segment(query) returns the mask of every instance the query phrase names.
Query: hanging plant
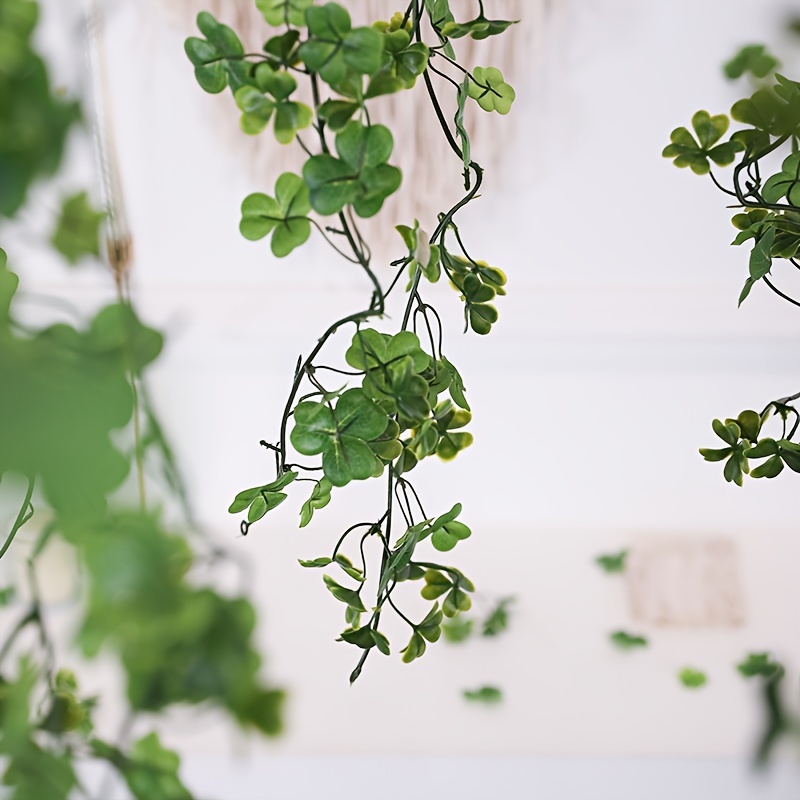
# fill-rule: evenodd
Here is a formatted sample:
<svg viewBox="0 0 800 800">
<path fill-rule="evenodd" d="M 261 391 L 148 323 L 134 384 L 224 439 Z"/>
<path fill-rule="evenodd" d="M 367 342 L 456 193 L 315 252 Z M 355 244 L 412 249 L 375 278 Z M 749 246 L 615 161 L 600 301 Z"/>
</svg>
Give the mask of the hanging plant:
<svg viewBox="0 0 800 800">
<path fill-rule="evenodd" d="M 477 66 L 472 72 L 458 62 L 452 41 L 468 35 L 477 40 L 504 32 L 513 21 L 487 19 L 481 2 L 475 19 L 458 22 L 446 0 L 415 0 L 389 20 L 354 28 L 347 8 L 334 2 L 316 6 L 308 0 L 257 0 L 266 22 L 278 28 L 259 53 L 248 54 L 234 31 L 204 11 L 196 18 L 202 37 L 188 38 L 185 48 L 201 88 L 213 94 L 229 88 L 241 115 L 242 131 L 255 135 L 272 126 L 278 142 L 299 146 L 307 157 L 300 174 L 280 174 L 271 192 L 250 194 L 242 203 L 241 234 L 252 241 L 269 237 L 272 254 L 282 258 L 317 234 L 343 259 L 362 272 L 371 288 L 369 303 L 332 322 L 298 363 L 273 442 L 261 441 L 275 456 L 274 473 L 266 483 L 239 492 L 230 507 L 231 513 L 247 513 L 241 524 L 243 534 L 279 505 L 311 484 L 300 507 L 300 526 L 306 526 L 337 492 L 353 482 L 381 479 L 386 485 L 386 506 L 376 517 L 354 521 L 324 555 L 299 562 L 306 568 L 332 568 L 341 574 L 323 576 L 331 595 L 344 605 L 345 624 L 340 639 L 362 651 L 349 680 L 355 681 L 372 650 L 389 655 L 391 646 L 381 627 L 381 616 L 391 611 L 407 623 L 410 636 L 401 651 L 404 662 L 413 661 L 440 638 L 443 621 L 470 609 L 473 584 L 458 568 L 442 563 L 435 554 L 449 551 L 471 535 L 459 502 L 450 509 L 428 509 L 410 475 L 419 462 L 434 455 L 449 461 L 473 442 L 466 428 L 472 418 L 461 373 L 445 354 L 440 312 L 424 299 L 425 285 L 446 278 L 462 303 L 466 331 L 487 335 L 499 317 L 494 301 L 505 294 L 506 274 L 471 255 L 457 225 L 458 212 L 478 196 L 485 175 L 472 155 L 465 119 L 467 108 L 507 114 L 515 93 L 497 69 Z M 453 206 L 440 212 L 429 234 L 416 219 L 397 227 L 400 256 L 390 264 L 394 273 L 387 288 L 380 282 L 357 220 L 376 216 L 387 198 L 402 188 L 402 172 L 391 163 L 396 141 L 390 129 L 370 119 L 372 99 L 409 90 L 426 91 L 456 164 L 465 193 Z M 421 619 L 413 619 L 402 610 L 400 586 L 410 581 L 421 584 L 421 595 L 432 604 Z M 325 361 L 328 342 L 340 332 L 350 337 L 344 364 Z M 403 284 L 406 290 L 396 328 L 378 329 Z M 437 85 L 453 93 L 457 112 L 449 123 L 440 104 Z M 309 84 L 313 107 L 294 99 L 299 80 Z M 347 386 L 329 382 L 329 375 L 346 376 Z"/>
</svg>

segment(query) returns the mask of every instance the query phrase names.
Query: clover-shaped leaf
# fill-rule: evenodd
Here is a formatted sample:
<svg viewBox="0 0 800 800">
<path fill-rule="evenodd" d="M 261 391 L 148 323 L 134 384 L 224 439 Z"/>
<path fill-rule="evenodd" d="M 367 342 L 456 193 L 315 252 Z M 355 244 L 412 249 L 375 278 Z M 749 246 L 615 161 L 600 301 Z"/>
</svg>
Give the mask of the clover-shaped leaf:
<svg viewBox="0 0 800 800">
<path fill-rule="evenodd" d="M 273 114 L 275 121 L 274 128 L 276 139 L 283 144 L 291 143 L 297 131 L 310 126 L 314 114 L 308 105 L 288 99 L 297 87 L 296 79 L 285 70 L 277 70 L 266 63 L 261 63 L 254 70 L 253 79 L 257 85 L 245 85 L 236 90 L 234 97 L 238 106 L 242 111 L 241 125 L 243 132 L 253 136 L 264 130 Z M 266 96 L 267 91 L 272 98 Z"/>
<path fill-rule="evenodd" d="M 737 665 L 737 669 L 741 675 L 747 678 L 759 676 L 769 679 L 782 678 L 785 671 L 783 665 L 773 659 L 770 653 L 749 653 L 745 661 Z"/>
<path fill-rule="evenodd" d="M 306 242 L 310 235 L 311 225 L 306 215 L 311 210 L 308 188 L 299 176 L 289 172 L 281 174 L 275 185 L 275 199 L 263 193 L 254 193 L 245 198 L 242 204 L 242 218 L 240 224 L 240 230 L 243 236 L 250 240 L 259 240 L 272 232 L 271 248 L 275 257 L 283 257 L 289 254 L 292 250 Z"/>
<path fill-rule="evenodd" d="M 206 38 L 190 37 L 185 41 L 185 52 L 194 66 L 196 78 L 201 88 L 210 93 L 221 93 L 229 84 L 235 90 L 245 83 L 244 75 L 247 65 L 242 63 L 244 48 L 236 33 L 229 27 L 220 23 L 208 12 L 201 12 L 197 18 L 197 26 Z"/>
<path fill-rule="evenodd" d="M 254 86 L 247 85 L 239 88 L 234 95 L 235 102 L 241 111 L 240 125 L 243 132 L 249 135 L 256 135 L 264 130 L 268 124 L 276 107 L 275 102 Z"/>
<path fill-rule="evenodd" d="M 400 170 L 385 163 L 393 150 L 393 139 L 390 130 L 382 125 L 364 125 L 357 121 L 351 121 L 336 137 L 335 143 L 339 159 L 327 153 L 314 156 L 307 161 L 303 168 L 303 176 L 310 189 L 310 202 L 315 211 L 324 215 L 336 214 L 350 203 L 360 217 L 370 217 L 379 211 L 385 199 L 399 187 L 401 179 Z"/>
<path fill-rule="evenodd" d="M 364 95 L 366 99 L 414 87 L 417 78 L 426 69 L 430 56 L 430 49 L 422 42 L 411 42 L 411 34 L 406 30 L 402 28 L 383 32 L 383 60 L 381 69 L 372 75 Z"/>
<path fill-rule="evenodd" d="M 735 483 L 740 486 L 743 484 L 743 476 L 749 473 L 748 452 L 751 448 L 751 444 L 756 443 L 763 421 L 763 417 L 753 410 L 747 410 L 740 413 L 737 419 L 713 420 L 712 427 L 717 436 L 728 446 L 718 449 L 702 448 L 700 453 L 706 461 L 713 462 L 726 461 L 723 472 L 726 481 Z"/>
<path fill-rule="evenodd" d="M 737 121 L 753 126 L 757 131 L 767 133 L 773 136 L 792 135 L 800 124 L 800 85 L 776 74 L 777 87 L 769 89 L 759 89 L 750 97 L 738 101 L 731 107 L 731 116 Z"/>
<path fill-rule="evenodd" d="M 476 100 L 481 108 L 487 111 L 495 111 L 504 115 L 508 113 L 515 98 L 515 91 L 509 84 L 504 81 L 502 73 L 494 67 L 475 67 L 467 87 L 467 92 L 469 96 Z"/>
<path fill-rule="evenodd" d="M 373 329 L 357 330 L 345 357 L 348 364 L 366 373 L 363 384 L 364 390 L 390 413 L 399 413 L 408 420 L 424 420 L 430 413 L 430 406 L 428 401 L 429 383 L 421 373 L 429 368 L 432 360 L 421 348 L 417 335 L 409 331 L 403 331 L 393 336 L 381 334 Z"/>
<path fill-rule="evenodd" d="M 360 389 L 351 389 L 343 392 L 334 409 L 323 403 L 305 401 L 300 403 L 294 411 L 295 425 L 290 438 L 296 450 L 305 455 L 322 454 L 322 464 L 325 475 L 333 486 L 344 486 L 352 480 L 363 480 L 371 477 L 378 463 L 367 442 L 381 435 L 386 428 L 388 416 Z"/>
<path fill-rule="evenodd" d="M 706 111 L 699 111 L 691 118 L 695 136 L 684 127 L 676 128 L 670 136 L 671 143 L 662 152 L 663 157 L 672 158 L 676 167 L 690 167 L 695 174 L 707 174 L 710 170 L 709 159 L 719 166 L 726 166 L 734 161 L 736 153 L 743 151 L 745 147 L 740 141 L 732 139 L 727 142 L 717 144 L 729 127 L 729 118 L 723 114 L 712 116 Z"/>
<path fill-rule="evenodd" d="M 758 78 L 764 78 L 781 64 L 779 60 L 769 53 L 764 45 L 757 44 L 743 47 L 736 53 L 734 57 L 725 64 L 723 68 L 725 75 L 730 79 L 736 79 L 748 72 Z"/>
<path fill-rule="evenodd" d="M 370 27 L 352 28 L 350 15 L 343 7 L 335 3 L 329 3 L 323 6 L 311 6 L 304 11 L 310 38 L 299 47 L 298 55 L 310 71 L 318 73 L 327 84 L 336 85 L 344 78 L 348 69 L 360 74 L 373 74 L 381 68 L 383 49 L 383 38 L 378 31 Z"/>
<path fill-rule="evenodd" d="M 471 531 L 467 526 L 456 519 L 462 510 L 461 503 L 456 503 L 450 511 L 434 520 L 429 529 L 433 546 L 440 551 L 448 551 L 454 548 L 458 542 L 467 538 L 471 535 Z"/>
<path fill-rule="evenodd" d="M 497 295 L 505 295 L 506 275 L 500 270 L 490 266 L 483 261 L 469 261 L 449 252 L 446 248 L 442 247 L 440 251 L 441 262 L 450 278 L 453 285 L 458 289 L 465 304 L 465 313 L 466 329 L 470 328 L 475 332 L 482 335 L 488 334 L 498 318 L 498 311 L 489 301 Z"/>
<path fill-rule="evenodd" d="M 781 171 L 766 180 L 760 190 L 765 203 L 774 204 L 784 197 L 794 206 L 800 206 L 800 153 L 792 153 L 783 161 Z"/>
<path fill-rule="evenodd" d="M 305 11 L 313 4 L 313 0 L 255 0 L 255 4 L 268 24 L 277 27 L 284 25 L 305 26 Z"/>
<path fill-rule="evenodd" d="M 104 213 L 94 209 L 89 202 L 87 193 L 84 191 L 66 198 L 63 202 L 56 228 L 50 242 L 66 259 L 71 264 L 76 264 L 84 255 L 99 256 L 100 226 L 105 217 Z"/>
<path fill-rule="evenodd" d="M 434 416 L 439 433 L 441 437 L 436 451 L 437 455 L 444 460 L 452 460 L 460 451 L 473 444 L 473 436 L 468 432 L 455 432 L 471 422 L 471 414 L 468 410 L 454 408 L 452 403 L 446 400 L 435 407 Z"/>
<path fill-rule="evenodd" d="M 477 41 L 502 33 L 519 20 L 490 20 L 481 12 L 475 19 L 462 23 L 451 21 L 446 22 L 441 29 L 442 36 L 452 39 L 461 38 L 468 35 Z"/>
</svg>

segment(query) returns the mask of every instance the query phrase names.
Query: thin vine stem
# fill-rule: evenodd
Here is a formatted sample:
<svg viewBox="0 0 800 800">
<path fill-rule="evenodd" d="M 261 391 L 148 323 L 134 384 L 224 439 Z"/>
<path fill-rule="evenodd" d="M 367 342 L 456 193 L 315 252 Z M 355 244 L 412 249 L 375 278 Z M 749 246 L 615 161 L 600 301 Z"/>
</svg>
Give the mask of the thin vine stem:
<svg viewBox="0 0 800 800">
<path fill-rule="evenodd" d="M 18 532 L 33 516 L 34 510 L 31 502 L 35 484 L 35 478 L 28 476 L 28 483 L 26 493 L 10 532 L 5 542 L 0 550 L 0 559 L 4 556 L 13 542 Z"/>
</svg>

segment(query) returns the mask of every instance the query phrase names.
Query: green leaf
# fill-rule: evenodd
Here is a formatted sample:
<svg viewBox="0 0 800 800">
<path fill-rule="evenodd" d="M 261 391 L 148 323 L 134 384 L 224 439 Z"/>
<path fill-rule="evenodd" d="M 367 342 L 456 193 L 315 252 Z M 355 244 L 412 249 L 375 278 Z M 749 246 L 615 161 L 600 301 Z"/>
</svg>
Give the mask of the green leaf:
<svg viewBox="0 0 800 800">
<path fill-rule="evenodd" d="M 455 39 L 470 36 L 476 40 L 481 40 L 493 35 L 501 34 L 512 25 L 516 24 L 519 20 L 490 20 L 481 14 L 474 19 L 464 23 L 458 23 L 454 21 L 446 22 L 442 27 L 441 32 L 444 37 Z"/>
<path fill-rule="evenodd" d="M 415 631 L 412 636 L 407 646 L 401 651 L 402 655 L 402 661 L 405 663 L 410 663 L 423 655 L 426 649 L 426 643 L 424 638 L 419 633 Z"/>
<path fill-rule="evenodd" d="M 305 10 L 312 5 L 313 0 L 255 0 L 255 5 L 264 17 L 268 24 L 277 27 L 286 24 L 301 27 L 305 26 Z"/>
<path fill-rule="evenodd" d="M 774 455 L 758 467 L 752 470 L 751 475 L 754 478 L 762 478 L 760 477 L 772 478 L 776 477 L 782 472 L 784 465 L 779 455 Z"/>
<path fill-rule="evenodd" d="M 318 107 L 317 112 L 320 118 L 326 122 L 331 130 L 335 132 L 340 131 L 347 126 L 353 116 L 361 107 L 360 103 L 341 100 L 327 100 Z"/>
<path fill-rule="evenodd" d="M 331 438 L 336 432 L 336 425 L 333 412 L 323 403 L 306 401 L 299 403 L 294 412 L 295 425 L 290 437 L 293 447 L 300 453 L 304 455 L 314 455 L 324 452 Z"/>
<path fill-rule="evenodd" d="M 341 46 L 342 56 L 345 64 L 357 73 L 370 75 L 378 71 L 382 64 L 383 40 L 379 32 L 370 27 L 361 27 L 352 31 L 345 36 Z"/>
<path fill-rule="evenodd" d="M 750 410 L 745 410 L 738 415 L 737 422 L 741 430 L 742 437 L 751 441 L 757 441 L 762 423 L 762 418 L 756 411 Z"/>
<path fill-rule="evenodd" d="M 774 439 L 769 438 L 765 438 L 757 442 L 755 446 L 744 451 L 745 456 L 749 458 L 761 458 L 769 456 L 776 455 L 780 452 L 780 447 Z"/>
<path fill-rule="evenodd" d="M 385 163 L 392 151 L 393 141 L 390 131 L 383 125 L 365 125 L 353 119 L 337 135 L 335 145 L 340 158 L 325 154 L 314 156 L 307 161 L 303 169 L 304 178 L 309 187 L 311 206 L 319 213 L 326 215 L 337 213 L 350 203 L 358 215 L 364 217 L 372 216 L 379 211 L 385 199 L 400 187 L 401 175 L 399 170 Z"/>
<path fill-rule="evenodd" d="M 473 630 L 475 621 L 458 616 L 456 618 L 449 620 L 442 625 L 442 630 L 445 640 L 452 643 L 459 643 L 464 641 L 469 638 Z"/>
<path fill-rule="evenodd" d="M 189 37 L 185 43 L 185 52 L 194 66 L 196 78 L 201 88 L 210 93 L 221 93 L 230 83 L 232 89 L 238 89 L 242 82 L 239 68 L 247 69 L 247 65 L 241 62 L 244 52 L 244 48 L 234 31 L 227 26 L 220 24 L 209 12 L 201 12 L 197 18 L 197 25 L 206 38 Z"/>
<path fill-rule="evenodd" d="M 242 202 L 242 219 L 240 223 L 240 230 L 243 236 L 250 240 L 258 240 L 272 232 L 271 250 L 276 257 L 283 257 L 308 240 L 311 230 L 311 225 L 306 215 L 311 210 L 308 188 L 300 177 L 292 173 L 286 172 L 279 177 L 275 186 L 275 199 L 259 192 L 250 195 Z"/>
<path fill-rule="evenodd" d="M 243 131 L 249 135 L 256 135 L 265 129 L 275 109 L 275 103 L 264 95 L 257 87 L 246 85 L 239 88 L 234 95 L 235 102 L 242 113 L 240 124 Z"/>
<path fill-rule="evenodd" d="M 83 191 L 64 199 L 56 228 L 50 241 L 57 251 L 63 255 L 70 264 L 76 264 L 85 256 L 99 257 L 100 226 L 106 216 L 103 212 L 95 211 L 89 202 L 87 193 Z"/>
<path fill-rule="evenodd" d="M 514 89 L 504 81 L 502 73 L 498 69 L 491 67 L 474 67 L 467 88 L 468 95 L 477 101 L 481 108 L 487 111 L 495 111 L 504 115 L 508 113 L 515 98 Z"/>
<path fill-rule="evenodd" d="M 368 625 L 357 629 L 344 631 L 340 636 L 342 640 L 366 650 L 370 649 L 376 645 L 373 629 Z"/>
<path fill-rule="evenodd" d="M 438 603 L 434 603 L 434 605 L 426 616 L 416 627 L 417 632 L 429 642 L 433 643 L 439 640 L 441 633 L 441 628 L 443 620 L 443 612 L 439 608 Z"/>
<path fill-rule="evenodd" d="M 709 462 L 716 462 L 724 460 L 733 453 L 731 448 L 714 449 L 702 448 L 699 451 L 705 460 Z"/>
<path fill-rule="evenodd" d="M 383 433 L 387 424 L 387 416 L 374 401 L 367 396 L 362 389 L 350 389 L 343 393 L 336 404 L 335 415 L 339 431 L 344 434 L 366 440 L 375 438 Z"/>
<path fill-rule="evenodd" d="M 471 597 L 458 586 L 454 586 L 448 593 L 443 602 L 442 611 L 445 616 L 451 618 L 462 611 L 468 611 L 472 605 Z"/>
<path fill-rule="evenodd" d="M 736 79 L 749 72 L 756 78 L 763 78 L 780 66 L 780 62 L 768 52 L 764 45 L 757 44 L 746 46 L 740 49 L 731 60 L 726 63 L 723 68 L 725 75 L 730 79 Z"/>
<path fill-rule="evenodd" d="M 323 579 L 327 587 L 336 599 L 346 604 L 350 607 L 362 613 L 366 611 L 362 601 L 357 592 L 340 585 L 328 575 L 324 575 Z"/>
<path fill-rule="evenodd" d="M 320 77 L 331 86 L 339 84 L 344 78 L 348 69 L 360 74 L 373 74 L 382 67 L 383 38 L 377 30 L 367 27 L 351 29 L 350 16 L 344 8 L 334 3 L 329 3 L 324 6 L 311 6 L 305 11 L 310 38 L 299 47 L 298 55 L 310 71 L 319 73 Z"/>
<path fill-rule="evenodd" d="M 323 468 L 326 476 L 333 486 L 341 487 L 353 480 L 365 480 L 371 477 L 375 469 L 376 459 L 368 445 L 361 439 L 344 434 L 330 440 L 323 454 Z"/>
<path fill-rule="evenodd" d="M 470 528 L 462 523 L 457 521 L 453 521 L 445 524 L 440 528 L 434 531 L 431 537 L 432 544 L 438 550 L 444 552 L 448 551 L 454 548 L 458 542 L 468 538 L 471 534 Z"/>
<path fill-rule="evenodd" d="M 784 672 L 784 668 L 779 662 L 775 661 L 769 653 L 749 653 L 745 661 L 737 665 L 737 669 L 745 678 L 760 676 L 771 680 L 782 676 Z"/>
<path fill-rule="evenodd" d="M 300 565 L 305 568 L 321 568 L 330 565 L 334 561 L 328 557 L 319 557 L 311 560 L 299 560 Z"/>
<path fill-rule="evenodd" d="M 229 509 L 229 513 L 239 513 L 247 508 L 262 494 L 279 493 L 284 488 L 294 481 L 298 477 L 298 473 L 292 471 L 288 471 L 273 482 L 266 485 L 243 490 L 237 494 Z M 283 501 L 281 499 L 276 504 Z"/>
<path fill-rule="evenodd" d="M 691 668 L 684 668 L 679 672 L 678 676 L 681 683 L 686 687 L 691 689 L 695 689 L 703 687 L 709 681 L 705 673 Z"/>
<path fill-rule="evenodd" d="M 122 768 L 122 773 L 132 793 L 137 800 L 192 800 L 192 795 L 181 782 L 178 773 L 180 760 L 175 752 L 165 749 L 161 744 L 156 733 L 152 733 L 135 742 L 131 749 L 131 760 Z"/>
<path fill-rule="evenodd" d="M 502 690 L 498 688 L 490 686 L 484 686 L 475 690 L 465 690 L 462 695 L 467 701 L 490 705 L 502 702 L 503 698 Z"/>
<path fill-rule="evenodd" d="M 449 360 L 442 356 L 441 360 L 446 370 L 450 373 L 451 379 L 449 386 L 449 393 L 455 403 L 463 409 L 470 411 L 470 407 L 465 396 L 465 388 L 462 377 L 456 368 Z"/>
<path fill-rule="evenodd" d="M 621 573 L 625 570 L 628 553 L 627 549 L 611 554 L 606 554 L 598 556 L 595 561 L 606 573 Z"/>
<path fill-rule="evenodd" d="M 466 103 L 469 96 L 469 88 L 470 80 L 468 76 L 465 76 L 464 81 L 460 85 L 457 94 L 457 108 L 454 120 L 455 130 L 459 138 L 465 177 L 468 176 L 471 160 L 471 143 L 464 119 Z"/>
<path fill-rule="evenodd" d="M 755 282 L 770 272 L 772 261 L 771 249 L 774 241 L 776 232 L 774 227 L 770 227 L 761 237 L 756 244 L 751 253 L 749 265 L 750 276 Z"/>
<path fill-rule="evenodd" d="M 623 631 L 617 631 L 610 634 L 610 641 L 617 647 L 623 650 L 629 650 L 646 647 L 648 646 L 648 641 L 644 636 L 633 635 Z"/>
<path fill-rule="evenodd" d="M 424 575 L 425 585 L 421 591 L 422 597 L 427 600 L 434 600 L 449 591 L 453 585 L 452 581 L 442 572 L 431 569 L 427 569 Z"/>
<path fill-rule="evenodd" d="M 310 191 L 310 202 L 314 210 L 325 216 L 336 214 L 346 206 L 353 203 L 360 193 L 360 189 L 357 178 L 348 164 L 328 154 L 320 154 L 308 159 L 303 168 L 303 177 Z"/>
<path fill-rule="evenodd" d="M 740 294 L 738 301 L 738 306 L 741 306 L 742 302 L 748 297 L 751 290 L 757 281 L 749 277 L 745 282 Z"/>
<path fill-rule="evenodd" d="M 727 116 L 723 114 L 712 116 L 705 110 L 696 112 L 692 119 L 692 125 L 701 148 L 704 152 L 708 152 L 713 145 L 718 142 L 727 130 L 729 126 L 730 122 Z"/>
<path fill-rule="evenodd" d="M 734 446 L 738 443 L 740 436 L 740 430 L 737 425 L 727 425 L 717 418 L 712 421 L 712 427 L 715 433 L 729 445 Z"/>
<path fill-rule="evenodd" d="M 702 110 L 695 113 L 692 119 L 692 125 L 697 139 L 684 127 L 674 129 L 670 137 L 671 144 L 664 148 L 662 156 L 674 159 L 675 167 L 689 167 L 697 174 L 706 174 L 710 171 L 709 158 L 721 167 L 732 163 L 737 153 L 745 150 L 745 145 L 737 139 L 733 138 L 728 142 L 717 144 L 729 127 L 729 118 L 723 114 L 712 116 L 706 111 Z"/>
<path fill-rule="evenodd" d="M 485 637 L 493 637 L 508 629 L 509 623 L 509 607 L 513 602 L 514 598 L 505 598 L 498 602 L 486 619 L 483 624 L 482 635 Z"/>
<path fill-rule="evenodd" d="M 498 320 L 498 313 L 495 307 L 491 305 L 483 303 L 469 304 L 467 308 L 468 314 L 469 324 L 473 331 L 478 334 L 485 335 L 489 333 L 493 324 Z"/>
<path fill-rule="evenodd" d="M 330 503 L 332 484 L 327 478 L 323 477 L 315 485 L 311 495 L 301 508 L 300 525 L 301 528 L 309 524 L 315 511 L 325 507 Z"/>
</svg>

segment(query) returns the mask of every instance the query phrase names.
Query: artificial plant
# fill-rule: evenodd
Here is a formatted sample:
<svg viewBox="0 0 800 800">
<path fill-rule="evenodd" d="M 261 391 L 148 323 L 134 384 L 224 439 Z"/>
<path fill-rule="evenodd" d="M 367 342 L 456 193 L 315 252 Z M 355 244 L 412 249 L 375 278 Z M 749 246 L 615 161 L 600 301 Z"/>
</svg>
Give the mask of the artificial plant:
<svg viewBox="0 0 800 800">
<path fill-rule="evenodd" d="M 513 21 L 487 19 L 482 2 L 477 2 L 473 18 L 456 20 L 447 0 L 415 0 L 388 21 L 354 27 L 349 10 L 335 2 L 319 5 L 309 0 L 255 0 L 272 31 L 259 53 L 247 53 L 237 34 L 205 11 L 196 18 L 202 37 L 190 37 L 184 45 L 200 86 L 210 94 L 230 89 L 245 133 L 255 135 L 270 127 L 279 144 L 295 144 L 307 156 L 300 174 L 284 173 L 277 178 L 273 192 L 249 194 L 242 203 L 241 234 L 252 241 L 269 237 L 273 255 L 284 258 L 315 234 L 321 236 L 338 256 L 362 272 L 372 292 L 368 303 L 327 326 L 306 355 L 299 358 L 275 437 L 260 443 L 274 454 L 274 472 L 267 481 L 238 493 L 229 511 L 247 514 L 240 526 L 244 534 L 303 484 L 309 490 L 300 509 L 301 528 L 329 503 L 332 495 L 355 480 L 382 479 L 386 487 L 386 510 L 374 518 L 354 520 L 325 555 L 300 562 L 305 568 L 337 568 L 339 576 L 324 575 L 325 585 L 346 610 L 341 640 L 362 650 L 349 680 L 355 681 L 373 649 L 389 655 L 391 645 L 381 628 L 381 616 L 391 610 L 407 623 L 411 635 L 401 652 L 403 661 L 412 662 L 440 637 L 444 618 L 453 618 L 471 607 L 472 582 L 459 570 L 423 553 L 427 548 L 446 553 L 472 534 L 461 518 L 462 504 L 431 513 L 409 475 L 421 460 L 436 455 L 447 461 L 471 444 L 473 435 L 463 430 L 472 418 L 463 380 L 456 366 L 445 356 L 440 313 L 423 299 L 424 287 L 445 277 L 461 299 L 466 330 L 487 335 L 499 316 L 492 301 L 505 293 L 505 273 L 471 255 L 455 219 L 459 211 L 479 195 L 484 172 L 473 158 L 465 118 L 469 109 L 507 114 L 515 93 L 497 68 L 467 68 L 458 62 L 453 44 L 464 36 L 481 39 L 504 32 Z M 391 262 L 392 278 L 384 287 L 357 221 L 378 214 L 387 198 L 401 188 L 402 174 L 390 161 L 395 144 L 391 130 L 372 119 L 373 99 L 410 90 L 427 92 L 437 122 L 452 151 L 464 194 L 432 223 L 407 222 L 396 226 L 401 256 Z M 414 620 L 401 609 L 398 587 L 409 580 L 422 582 L 421 595 L 432 603 L 427 614 Z M 335 334 L 344 333 L 351 338 L 344 365 L 324 362 L 326 347 Z M 405 284 L 406 295 L 393 327 L 376 328 Z M 438 86 L 452 93 L 456 111 L 450 122 L 441 107 Z M 299 81 L 306 84 L 313 105 L 298 100 Z"/>
<path fill-rule="evenodd" d="M 791 271 L 800 270 L 800 157 L 800 84 L 774 71 L 780 64 L 761 44 L 743 48 L 724 66 L 727 77 L 736 78 L 746 74 L 759 79 L 760 84 L 753 94 L 734 103 L 729 115 L 699 111 L 691 118 L 692 131 L 682 126 L 673 131 L 663 155 L 674 160 L 675 165 L 708 177 L 725 196 L 727 205 L 735 210 L 731 223 L 738 230 L 732 245 L 750 247 L 749 270 L 739 297 L 740 306 L 755 287 L 762 286 L 793 306 L 800 307 L 800 301 L 781 285 Z M 724 480 L 742 486 L 745 474 L 755 478 L 776 478 L 786 467 L 800 474 L 800 413 L 796 406 L 800 391 L 768 402 L 761 411 L 744 410 L 735 418 L 713 420 L 713 430 L 724 446 L 699 450 L 707 461 L 724 463 Z M 727 184 L 717 177 L 716 169 L 734 166 Z M 741 126 L 728 136 L 731 118 Z"/>
<path fill-rule="evenodd" d="M 155 730 L 133 742 L 95 729 L 92 710 L 108 698 L 95 696 L 76 677 L 75 653 L 57 648 L 41 590 L 40 559 L 55 536 L 72 545 L 83 567 L 77 643 L 83 656 L 91 659 L 101 651 L 115 658 L 124 674 L 128 712 L 125 731 L 143 714 L 156 715 L 177 704 L 215 705 L 244 727 L 274 735 L 279 729 L 282 693 L 265 685 L 258 674 L 261 659 L 252 641 L 256 614 L 245 596 L 224 596 L 192 575 L 192 564 L 224 563 L 227 554 L 202 535 L 185 536 L 170 528 L 191 528 L 191 519 L 169 526 L 157 506 L 179 506 L 185 493 L 177 466 L 146 391 L 145 373 L 162 351 L 162 334 L 144 324 L 135 310 L 128 285 L 128 266 L 113 243 L 109 285 L 116 297 L 86 319 L 73 310 L 74 319 L 34 327 L 23 312 L 18 278 L 8 264 L 25 262 L 22 240 L 53 248 L 71 265 L 97 264 L 103 213 L 94 210 L 85 192 L 67 195 L 58 216 L 49 220 L 50 240 L 38 229 L 44 215 L 32 207 L 42 195 L 41 178 L 51 178 L 56 192 L 65 142 L 80 114 L 78 104 L 53 89 L 46 64 L 33 47 L 39 6 L 31 0 L 0 0 L 0 231 L 11 255 L 0 249 L 0 471 L 4 501 L 18 503 L 0 547 L 0 557 L 24 562 L 26 593 L 14 585 L 0 587 L 7 632 L 0 645 L 0 753 L 5 797 L 15 800 L 60 800 L 91 794 L 80 779 L 79 762 L 92 758 L 110 764 L 137 800 L 192 800 L 178 776 L 178 756 L 161 744 Z M 24 208 L 36 229 L 13 217 Z M 30 549 L 20 549 L 26 528 L 32 532 Z"/>
<path fill-rule="evenodd" d="M 735 102 L 728 114 L 712 115 L 703 110 L 696 112 L 691 121 L 692 131 L 683 126 L 674 130 L 662 155 L 700 175 L 707 175 L 735 211 L 731 222 L 738 232 L 732 242 L 733 246 L 750 246 L 748 273 L 739 296 L 739 306 L 749 297 L 753 288 L 763 286 L 791 306 L 800 307 L 800 301 L 782 286 L 789 274 L 800 269 L 800 84 L 777 72 L 781 62 L 763 45 L 755 44 L 743 47 L 723 66 L 724 73 L 731 81 L 745 76 L 755 83 L 755 92 Z M 768 402 L 761 411 L 746 409 L 735 418 L 715 419 L 711 425 L 724 446 L 699 450 L 706 462 L 724 462 L 723 473 L 725 480 L 742 487 L 745 474 L 755 478 L 775 478 L 787 468 L 800 474 L 800 412 L 796 405 L 800 391 Z M 751 653 L 736 669 L 746 678 L 760 680 L 766 722 L 755 753 L 755 763 L 762 765 L 768 761 L 775 745 L 783 736 L 800 733 L 800 724 L 787 709 L 781 690 L 786 668 L 769 653 Z M 680 678 L 689 687 L 705 684 L 706 675 L 685 669 Z M 727 184 L 718 178 L 714 169 L 734 166 Z M 728 136 L 731 118 L 741 126 Z"/>
</svg>

